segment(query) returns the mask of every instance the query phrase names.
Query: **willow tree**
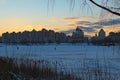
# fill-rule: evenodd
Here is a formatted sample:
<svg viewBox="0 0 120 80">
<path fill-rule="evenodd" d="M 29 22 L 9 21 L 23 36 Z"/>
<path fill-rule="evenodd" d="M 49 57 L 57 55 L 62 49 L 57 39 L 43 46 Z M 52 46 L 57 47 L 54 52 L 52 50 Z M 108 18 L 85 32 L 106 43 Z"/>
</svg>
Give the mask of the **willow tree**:
<svg viewBox="0 0 120 80">
<path fill-rule="evenodd" d="M 120 0 L 67 0 L 65 1 L 70 2 L 70 6 L 71 4 L 70 8 L 73 9 L 75 5 L 76 2 L 79 1 L 83 2 L 83 5 L 88 5 L 89 2 L 104 10 L 105 10 L 113 14 L 120 16 Z M 51 2 L 52 4 L 52 8 L 54 4 L 54 2 L 57 0 L 48 0 L 48 4 L 49 3 Z"/>
<path fill-rule="evenodd" d="M 85 2 L 84 3 L 88 4 L 87 3 L 88 1 L 100 8 L 109 12 L 116 15 L 120 16 L 120 0 L 81 0 Z M 70 0 L 70 2 L 74 4 L 76 0 Z"/>
</svg>

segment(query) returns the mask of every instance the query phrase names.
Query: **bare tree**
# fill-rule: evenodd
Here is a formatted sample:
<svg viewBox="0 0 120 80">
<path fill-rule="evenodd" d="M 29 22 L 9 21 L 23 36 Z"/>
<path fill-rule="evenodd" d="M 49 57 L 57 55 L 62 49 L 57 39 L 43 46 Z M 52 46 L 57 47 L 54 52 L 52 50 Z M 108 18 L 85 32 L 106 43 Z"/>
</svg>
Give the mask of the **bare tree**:
<svg viewBox="0 0 120 80">
<path fill-rule="evenodd" d="M 94 1 L 96 0 L 89 0 L 90 2 L 103 9 L 113 14 L 120 16 L 120 0 L 104 0 L 105 3 L 105 5 L 100 4 L 96 2 Z M 102 0 L 102 1 L 103 1 L 103 0 Z"/>
<path fill-rule="evenodd" d="M 107 11 L 113 14 L 120 16 L 120 0 L 65 0 L 70 3 L 70 7 L 72 11 L 74 7 L 76 2 L 80 1 L 81 2 L 82 2 L 84 6 L 89 5 L 88 3 L 90 2 L 95 5 L 102 9 Z M 48 0 L 48 9 L 50 7 L 50 3 L 53 10 L 53 7 L 56 0 Z"/>
</svg>

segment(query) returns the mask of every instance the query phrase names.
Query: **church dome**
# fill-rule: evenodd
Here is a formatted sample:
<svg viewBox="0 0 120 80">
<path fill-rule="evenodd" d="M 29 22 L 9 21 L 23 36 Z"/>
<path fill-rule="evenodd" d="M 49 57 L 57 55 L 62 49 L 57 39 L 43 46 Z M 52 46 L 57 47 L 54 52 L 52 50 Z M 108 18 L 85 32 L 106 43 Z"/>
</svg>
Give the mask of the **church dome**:
<svg viewBox="0 0 120 80">
<path fill-rule="evenodd" d="M 105 32 L 102 28 L 100 31 L 101 32 Z"/>
<path fill-rule="evenodd" d="M 83 31 L 78 27 L 77 26 L 76 31 Z"/>
</svg>

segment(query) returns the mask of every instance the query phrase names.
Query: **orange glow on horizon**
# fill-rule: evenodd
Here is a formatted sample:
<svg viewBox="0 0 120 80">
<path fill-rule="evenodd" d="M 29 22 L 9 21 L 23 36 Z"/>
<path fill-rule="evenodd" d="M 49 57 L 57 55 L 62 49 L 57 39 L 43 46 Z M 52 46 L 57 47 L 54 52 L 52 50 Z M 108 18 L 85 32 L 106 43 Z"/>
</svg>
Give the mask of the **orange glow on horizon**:
<svg viewBox="0 0 120 80">
<path fill-rule="evenodd" d="M 39 31 L 43 29 L 44 28 L 47 30 L 54 30 L 56 32 L 60 32 L 60 30 L 61 29 L 50 26 L 37 26 L 31 25 L 27 25 L 25 26 L 14 27 L 10 28 L 4 27 L 0 30 L 0 36 L 2 36 L 2 33 L 9 32 L 9 33 L 14 32 L 19 32 L 28 31 L 32 31 L 34 29 L 37 31 Z"/>
</svg>

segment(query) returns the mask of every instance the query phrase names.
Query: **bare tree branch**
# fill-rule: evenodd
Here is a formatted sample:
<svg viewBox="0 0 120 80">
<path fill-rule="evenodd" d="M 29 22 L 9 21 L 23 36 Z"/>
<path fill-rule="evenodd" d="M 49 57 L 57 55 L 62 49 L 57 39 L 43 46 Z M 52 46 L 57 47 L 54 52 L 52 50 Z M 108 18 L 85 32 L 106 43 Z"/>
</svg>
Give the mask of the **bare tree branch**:
<svg viewBox="0 0 120 80">
<path fill-rule="evenodd" d="M 105 7 L 98 4 L 93 0 L 88 0 L 97 6 L 103 9 L 116 15 L 120 16 L 120 13 L 116 12 L 113 11 Z"/>
</svg>

